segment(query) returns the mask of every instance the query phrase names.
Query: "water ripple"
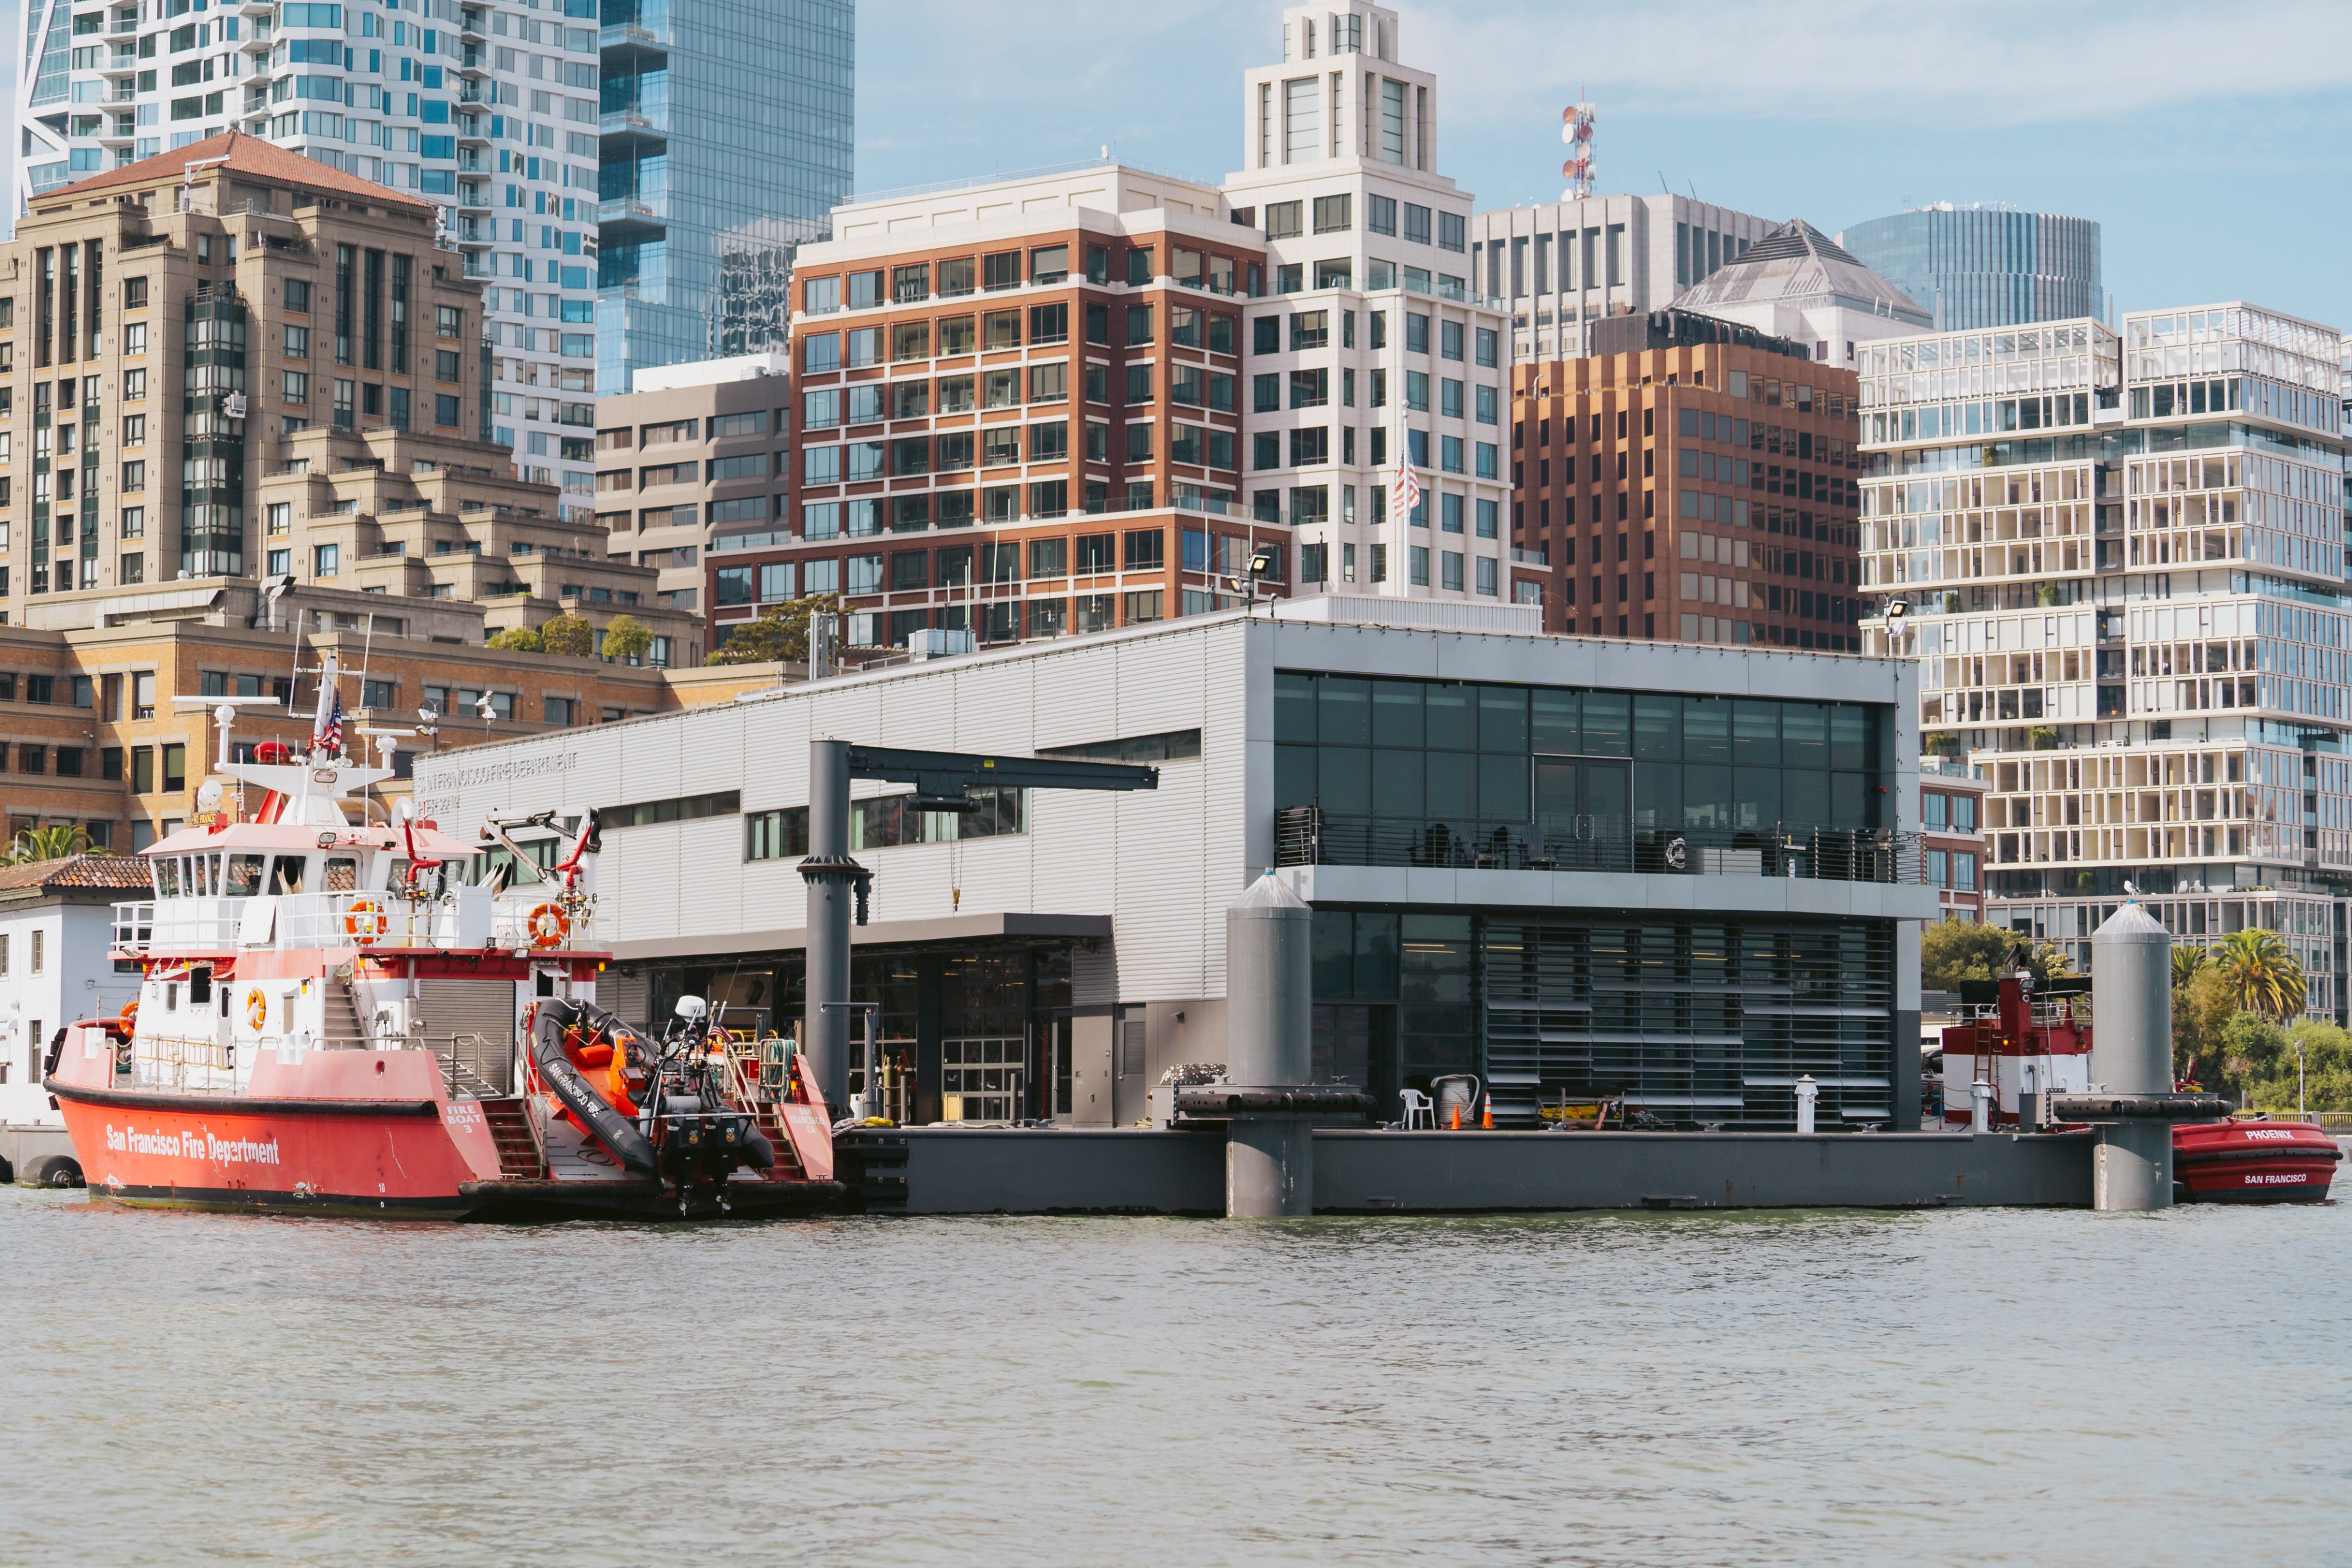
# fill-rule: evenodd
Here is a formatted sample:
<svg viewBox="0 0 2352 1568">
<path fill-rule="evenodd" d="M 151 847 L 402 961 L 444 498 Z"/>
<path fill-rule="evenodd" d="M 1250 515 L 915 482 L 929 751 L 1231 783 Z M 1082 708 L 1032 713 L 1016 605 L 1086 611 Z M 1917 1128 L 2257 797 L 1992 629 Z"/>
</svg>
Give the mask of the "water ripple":
<svg viewBox="0 0 2352 1568">
<path fill-rule="evenodd" d="M 1339 1219 L 1238 1225 L 1157 1219 L 920 1219 L 495 1228 L 137 1213 L 62 1194 L 0 1191 L 0 1364 L 12 1456 L 0 1476 L 0 1554 L 12 1563 L 484 1564 L 1427 1562 L 1450 1563 L 2347 1561 L 2336 1519 L 2347 1482 L 2344 1412 L 2352 1406 L 2352 1206 L 2127 1217 L 2031 1211 Z"/>
</svg>

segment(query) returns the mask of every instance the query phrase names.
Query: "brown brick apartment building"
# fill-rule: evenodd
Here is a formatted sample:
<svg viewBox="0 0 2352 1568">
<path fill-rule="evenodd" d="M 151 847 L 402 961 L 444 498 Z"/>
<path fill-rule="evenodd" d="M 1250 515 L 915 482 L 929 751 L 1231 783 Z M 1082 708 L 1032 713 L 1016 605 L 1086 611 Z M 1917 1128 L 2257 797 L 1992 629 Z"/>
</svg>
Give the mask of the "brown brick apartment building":
<svg viewBox="0 0 2352 1568">
<path fill-rule="evenodd" d="M 1812 361 L 1803 349 L 1736 326 L 1674 312 L 1596 323 L 1595 342 L 1612 350 L 1593 357 L 1517 366 L 1513 375 L 1513 541 L 1525 561 L 1544 558 L 1550 574 L 1543 597 L 1547 630 L 1562 632 L 1857 652 L 1858 385 L 1853 371 Z"/>
<path fill-rule="evenodd" d="M 920 628 L 971 628 L 983 643 L 1153 621 L 1225 601 L 1256 545 L 1269 545 L 1276 591 L 1293 575 L 1286 528 L 1255 522 L 1242 496 L 1243 298 L 1262 283 L 1258 231 L 1239 225 L 1215 189 L 1118 169 L 1082 196 L 1049 177 L 989 190 L 957 221 L 896 222 L 881 204 L 836 209 L 835 241 L 801 250 L 795 274 L 794 425 L 788 441 L 791 492 L 771 491 L 774 513 L 714 523 L 706 560 L 715 635 L 784 600 L 831 591 L 848 599 L 852 643 L 895 647 Z"/>
</svg>

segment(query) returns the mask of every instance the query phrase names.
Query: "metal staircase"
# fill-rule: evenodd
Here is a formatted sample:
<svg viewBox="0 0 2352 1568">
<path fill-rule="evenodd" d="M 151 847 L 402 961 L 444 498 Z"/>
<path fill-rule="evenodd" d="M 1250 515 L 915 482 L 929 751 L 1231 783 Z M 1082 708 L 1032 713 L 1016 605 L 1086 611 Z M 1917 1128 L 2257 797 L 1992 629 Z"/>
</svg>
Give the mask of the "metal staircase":
<svg viewBox="0 0 2352 1568">
<path fill-rule="evenodd" d="M 543 1179 L 548 1173 L 537 1133 L 530 1119 L 523 1097 L 483 1098 L 479 1103 L 499 1152 L 501 1178 L 510 1180 Z"/>
</svg>

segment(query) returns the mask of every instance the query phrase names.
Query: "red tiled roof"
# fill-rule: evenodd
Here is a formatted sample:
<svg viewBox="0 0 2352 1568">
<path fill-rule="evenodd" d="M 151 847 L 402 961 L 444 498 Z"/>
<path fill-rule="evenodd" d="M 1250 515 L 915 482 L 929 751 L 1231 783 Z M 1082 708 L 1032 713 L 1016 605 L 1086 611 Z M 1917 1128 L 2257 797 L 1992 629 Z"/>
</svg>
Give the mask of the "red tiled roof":
<svg viewBox="0 0 2352 1568">
<path fill-rule="evenodd" d="M 0 890 L 73 888 L 145 890 L 152 886 L 148 862 L 137 857 L 84 853 L 53 860 L 0 866 Z"/>
<path fill-rule="evenodd" d="M 182 174 L 188 164 L 225 158 L 229 171 L 281 183 L 305 186 L 375 202 L 424 209 L 431 204 L 247 134 L 232 131 L 79 181 L 34 198 L 36 207 L 63 198 L 123 185 L 150 184 Z"/>
</svg>

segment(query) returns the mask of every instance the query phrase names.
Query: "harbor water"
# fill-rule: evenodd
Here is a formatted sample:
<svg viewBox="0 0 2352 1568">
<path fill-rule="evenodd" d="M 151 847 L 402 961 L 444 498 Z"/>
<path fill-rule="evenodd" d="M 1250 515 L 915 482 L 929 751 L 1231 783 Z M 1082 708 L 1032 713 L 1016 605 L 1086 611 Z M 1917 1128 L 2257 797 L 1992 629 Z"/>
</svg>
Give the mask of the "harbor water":
<svg viewBox="0 0 2352 1568">
<path fill-rule="evenodd" d="M 2352 1561 L 2352 1205 L 2105 1216 L 2075 1211 L 1686 1214 L 1262 1221 L 1021 1218 L 499 1228 L 131 1212 L 68 1194 L 0 1190 L 1 1559 L 12 1563 L 725 1564 L 1396 1563 L 2312 1563 Z"/>
</svg>

